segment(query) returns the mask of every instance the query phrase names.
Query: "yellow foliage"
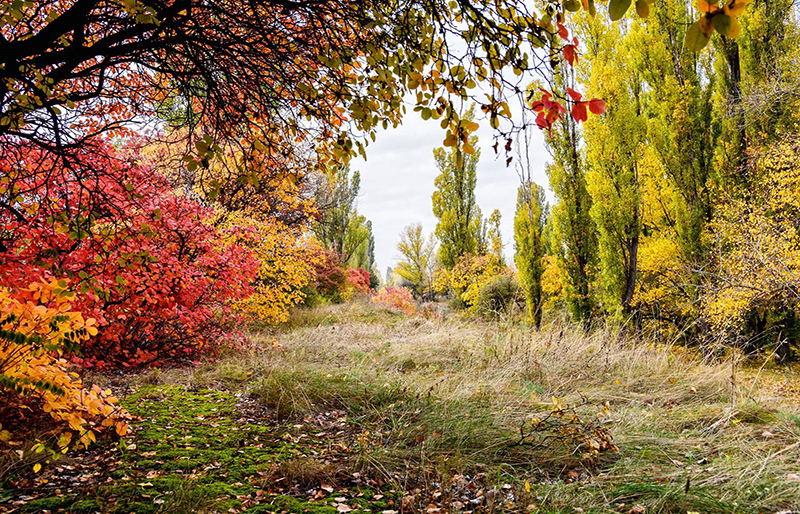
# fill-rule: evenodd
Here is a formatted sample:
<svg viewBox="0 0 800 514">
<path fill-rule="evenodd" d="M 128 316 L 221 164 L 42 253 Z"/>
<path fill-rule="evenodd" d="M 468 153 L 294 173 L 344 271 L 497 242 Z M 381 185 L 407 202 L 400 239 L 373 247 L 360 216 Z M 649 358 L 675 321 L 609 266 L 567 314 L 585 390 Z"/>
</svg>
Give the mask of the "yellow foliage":
<svg viewBox="0 0 800 514">
<path fill-rule="evenodd" d="M 471 310 L 475 310 L 481 289 L 494 277 L 503 273 L 504 269 L 497 260 L 488 255 L 462 254 L 448 275 L 451 289 Z"/>
<path fill-rule="evenodd" d="M 783 307 L 797 303 L 797 293 L 800 289 L 800 226 L 797 222 L 800 217 L 800 139 L 780 142 L 757 159 L 754 173 L 757 178 L 756 185 L 741 198 L 730 198 L 721 203 L 717 216 L 711 225 L 719 251 L 718 268 L 711 277 L 702 299 L 705 312 L 712 325 L 719 331 L 738 329 L 751 308 L 772 306 Z"/>
<path fill-rule="evenodd" d="M 544 270 L 542 276 L 542 287 L 543 305 L 545 309 L 551 309 L 557 306 L 564 304 L 566 300 L 565 295 L 565 288 L 566 280 L 558 263 L 557 257 L 553 255 L 545 255 L 542 259 Z"/>
<path fill-rule="evenodd" d="M 77 442 L 85 447 L 97 439 L 95 432 L 103 431 L 103 427 L 114 425 L 118 433 L 123 434 L 127 429 L 127 413 L 115 405 L 117 401 L 108 390 L 101 390 L 97 385 L 86 389 L 77 374 L 69 371 L 67 361 L 62 356 L 62 351 L 76 346 L 97 333 L 95 319 L 84 319 L 80 313 L 71 310 L 71 302 L 75 297 L 68 289 L 64 280 L 30 284 L 26 290 L 0 289 L 0 388 L 15 396 L 21 409 L 26 398 L 69 429 L 60 439 L 65 449 L 73 438 L 72 431 L 78 435 Z"/>
<path fill-rule="evenodd" d="M 237 211 L 228 214 L 225 218 L 225 226 L 233 230 L 231 237 L 253 250 L 259 262 L 258 276 L 255 286 L 255 293 L 237 304 L 236 309 L 270 323 L 280 323 L 288 320 L 290 308 L 302 302 L 305 297 L 304 289 L 314 278 L 316 264 L 320 263 L 323 255 L 318 241 L 312 237 L 304 235 L 299 228 L 291 227 L 273 218 L 255 215 L 248 215 L 242 211 Z"/>
</svg>

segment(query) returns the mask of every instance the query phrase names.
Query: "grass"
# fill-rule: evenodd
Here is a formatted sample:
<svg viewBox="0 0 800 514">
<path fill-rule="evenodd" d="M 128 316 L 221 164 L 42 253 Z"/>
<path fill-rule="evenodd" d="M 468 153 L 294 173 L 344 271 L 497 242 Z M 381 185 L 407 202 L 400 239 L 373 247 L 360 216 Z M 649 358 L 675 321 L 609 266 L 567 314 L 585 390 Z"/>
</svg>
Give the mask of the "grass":
<svg viewBox="0 0 800 514">
<path fill-rule="evenodd" d="M 800 453 L 800 413 L 792 370 L 750 369 L 727 362 L 706 363 L 691 353 L 662 344 L 628 341 L 609 329 L 587 335 L 571 326 L 553 325 L 536 334 L 517 324 L 451 317 L 443 322 L 404 317 L 364 303 L 300 310 L 288 328 L 260 329 L 252 335 L 263 344 L 248 354 L 232 354 L 192 369 L 159 370 L 123 379 L 132 392 L 123 401 L 142 420 L 133 436 L 111 452 L 117 461 L 106 482 L 89 496 L 51 497 L 26 506 L 29 512 L 49 510 L 120 512 L 267 512 L 340 512 L 339 506 L 375 512 L 386 510 L 426 511 L 430 505 L 447 511 L 636 512 L 640 507 L 649 513 L 686 512 L 772 512 L 800 508 L 800 481 L 797 464 Z M 620 452 L 590 450 L 607 429 Z M 576 407 L 553 417 L 554 397 L 559 405 Z M 519 427 L 533 435 L 520 445 Z"/>
</svg>

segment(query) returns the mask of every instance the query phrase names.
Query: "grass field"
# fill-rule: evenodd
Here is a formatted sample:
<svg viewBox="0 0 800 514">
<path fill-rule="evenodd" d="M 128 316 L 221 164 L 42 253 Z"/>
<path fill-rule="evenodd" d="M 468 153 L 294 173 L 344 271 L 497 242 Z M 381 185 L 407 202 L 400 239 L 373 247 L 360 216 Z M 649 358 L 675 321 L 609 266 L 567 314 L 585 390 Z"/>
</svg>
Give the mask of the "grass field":
<svg viewBox="0 0 800 514">
<path fill-rule="evenodd" d="M 554 324 L 536 334 L 517 324 L 452 317 L 437 321 L 402 316 L 363 302 L 298 311 L 288 327 L 254 332 L 258 345 L 190 369 L 154 370 L 136 375 L 92 377 L 121 392 L 125 406 L 140 419 L 126 439 L 59 462 L 38 476 L 22 482 L 22 492 L 7 502 L 8 510 L 88 512 L 528 512 L 771 512 L 800 510 L 800 384 L 792 369 L 724 361 L 707 364 L 691 353 L 663 344 L 629 341 L 608 330 L 587 335 L 573 327 Z"/>
</svg>

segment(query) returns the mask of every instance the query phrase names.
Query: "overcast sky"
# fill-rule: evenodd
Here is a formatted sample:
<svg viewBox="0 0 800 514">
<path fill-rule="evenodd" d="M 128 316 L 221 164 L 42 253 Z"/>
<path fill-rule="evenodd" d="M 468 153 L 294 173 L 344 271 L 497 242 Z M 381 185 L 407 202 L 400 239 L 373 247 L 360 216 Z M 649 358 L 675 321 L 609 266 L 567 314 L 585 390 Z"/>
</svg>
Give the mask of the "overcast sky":
<svg viewBox="0 0 800 514">
<path fill-rule="evenodd" d="M 379 133 L 377 141 L 367 147 L 367 161 L 360 158 L 353 161 L 350 167 L 361 172 L 361 193 L 358 200 L 358 211 L 372 221 L 376 245 L 376 258 L 379 271 L 383 277 L 388 266 L 395 266 L 400 257 L 396 247 L 401 229 L 412 223 L 421 222 L 426 235 L 433 231 L 437 221 L 432 212 L 431 196 L 434 190 L 434 180 L 438 173 L 433 156 L 433 149 L 442 145 L 445 133 L 436 120 L 423 121 L 417 113 L 409 112 L 402 126 Z M 486 120 L 478 120 L 481 126 L 478 132 L 481 158 L 477 168 L 476 199 L 485 217 L 498 208 L 502 215 L 502 233 L 507 259 L 513 258 L 513 221 L 519 178 L 513 164 L 507 168 L 500 143 L 500 157 L 496 158 L 493 149 L 492 131 Z M 536 133 L 533 137 L 530 153 L 534 181 L 547 188 L 548 181 L 544 169 L 549 157 L 540 134 Z"/>
</svg>

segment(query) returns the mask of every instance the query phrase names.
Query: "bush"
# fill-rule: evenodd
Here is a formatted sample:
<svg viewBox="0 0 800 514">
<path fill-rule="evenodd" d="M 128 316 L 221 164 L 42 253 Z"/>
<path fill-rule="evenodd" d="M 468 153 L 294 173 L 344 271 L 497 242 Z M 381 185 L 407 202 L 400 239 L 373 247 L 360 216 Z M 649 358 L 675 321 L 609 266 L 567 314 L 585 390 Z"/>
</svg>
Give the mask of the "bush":
<svg viewBox="0 0 800 514">
<path fill-rule="evenodd" d="M 512 307 L 521 298 L 521 290 L 517 278 L 509 274 L 504 274 L 493 277 L 480 288 L 476 304 L 476 309 L 478 313 L 487 316 L 497 316 L 508 313 Z"/>
<path fill-rule="evenodd" d="M 66 281 L 52 281 L 43 283 L 33 283 L 22 289 L 0 288 L 0 400 L 0 419 L 13 421 L 4 428 L 0 424 L 0 442 L 9 440 L 28 428 L 25 421 L 26 413 L 46 413 L 60 426 L 59 450 L 65 452 L 72 441 L 86 447 L 95 440 L 95 435 L 112 426 L 119 435 L 126 434 L 128 414 L 114 405 L 117 401 L 110 392 L 97 387 L 85 388 L 77 374 L 69 372 L 66 360 L 59 355 L 64 351 L 71 351 L 97 333 L 95 319 L 84 319 L 81 314 L 72 310 L 71 305 L 75 298 L 74 294 L 68 291 Z"/>
<path fill-rule="evenodd" d="M 370 272 L 363 268 L 352 268 L 348 270 L 348 282 L 353 289 L 357 292 L 364 293 L 368 292 L 371 288 L 371 276 Z"/>
<path fill-rule="evenodd" d="M 0 197 L 11 198 L 0 206 L 0 285 L 24 290 L 32 280 L 70 279 L 78 293 L 72 308 L 98 321 L 98 335 L 82 344 L 82 363 L 87 366 L 133 366 L 169 359 L 184 359 L 206 348 L 220 336 L 232 302 L 250 295 L 258 264 L 252 252 L 236 243 L 232 234 L 221 231 L 212 224 L 215 211 L 187 197 L 175 195 L 167 179 L 146 166 L 132 165 L 135 156 L 118 155 L 110 145 L 105 145 L 102 154 L 80 155 L 69 166 L 49 153 L 33 148 L 16 156 L 5 154 L 0 164 Z"/>
<path fill-rule="evenodd" d="M 349 299 L 351 292 L 350 284 L 348 280 L 348 272 L 337 254 L 333 250 L 322 249 L 322 257 L 315 262 L 315 278 L 306 295 L 305 306 L 313 306 L 318 304 L 331 302 L 340 303 Z"/>
<path fill-rule="evenodd" d="M 384 287 L 372 298 L 372 302 L 383 306 L 389 309 L 402 312 L 408 315 L 414 315 L 418 314 L 416 304 L 413 299 L 410 289 L 405 287 Z"/>
</svg>

